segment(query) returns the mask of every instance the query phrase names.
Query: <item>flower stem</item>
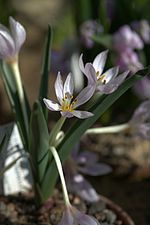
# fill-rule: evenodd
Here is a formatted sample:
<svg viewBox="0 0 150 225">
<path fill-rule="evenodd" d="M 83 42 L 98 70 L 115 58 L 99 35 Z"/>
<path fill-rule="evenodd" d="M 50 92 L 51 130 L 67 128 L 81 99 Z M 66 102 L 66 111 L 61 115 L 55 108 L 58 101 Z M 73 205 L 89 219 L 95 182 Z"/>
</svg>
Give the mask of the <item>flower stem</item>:
<svg viewBox="0 0 150 225">
<path fill-rule="evenodd" d="M 23 114 L 23 115 L 25 122 L 26 130 L 28 133 L 28 119 L 26 110 L 25 99 L 23 89 L 22 83 L 21 79 L 20 74 L 18 63 L 18 60 L 17 60 L 13 62 L 12 61 L 11 66 L 12 70 L 14 74 L 16 84 L 17 90 L 18 88 L 18 93 L 21 106 Z"/>
<path fill-rule="evenodd" d="M 52 146 L 56 146 L 58 141 L 56 138 L 57 138 L 57 136 L 61 129 L 65 121 L 66 117 L 61 117 L 55 125 L 50 134 L 49 140 L 49 144 Z"/>
<path fill-rule="evenodd" d="M 55 164 L 56 163 L 60 178 L 63 192 L 64 199 L 66 207 L 70 206 L 71 205 L 70 202 L 67 189 L 65 180 L 63 171 L 61 162 L 59 156 L 55 147 L 54 146 L 50 146 L 50 149 L 52 153 L 55 160 Z"/>
<path fill-rule="evenodd" d="M 85 132 L 85 136 L 87 134 L 98 134 L 113 133 L 118 133 L 129 129 L 130 125 L 128 123 L 124 123 L 126 124 L 122 124 L 113 126 L 104 127 L 94 128 L 89 129 Z"/>
</svg>

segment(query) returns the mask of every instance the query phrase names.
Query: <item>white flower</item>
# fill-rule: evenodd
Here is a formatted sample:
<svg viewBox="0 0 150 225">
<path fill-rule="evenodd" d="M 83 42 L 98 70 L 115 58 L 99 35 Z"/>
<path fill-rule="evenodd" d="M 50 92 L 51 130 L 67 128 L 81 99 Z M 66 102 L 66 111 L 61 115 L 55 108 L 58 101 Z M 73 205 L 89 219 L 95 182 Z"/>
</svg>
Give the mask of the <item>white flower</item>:
<svg viewBox="0 0 150 225">
<path fill-rule="evenodd" d="M 81 54 L 79 61 L 79 65 L 81 70 L 86 76 L 88 79 L 88 84 L 94 87 L 96 90 L 106 94 L 109 94 L 115 91 L 124 80 L 128 74 L 128 71 L 123 73 L 118 76 L 119 69 L 118 67 L 114 67 L 110 69 L 103 73 L 104 68 L 107 56 L 108 51 L 103 51 L 95 57 L 93 63 L 86 63 L 84 67 L 82 56 L 84 56 Z"/>
<path fill-rule="evenodd" d="M 85 111 L 75 110 L 77 107 L 83 104 L 89 100 L 92 96 L 94 91 L 93 87 L 89 85 L 80 92 L 76 98 L 75 99 L 73 95 L 74 85 L 73 78 L 71 73 L 69 73 L 63 86 L 63 83 L 60 72 L 59 71 L 55 84 L 55 90 L 57 98 L 59 102 L 59 104 L 55 102 L 45 98 L 43 100 L 48 109 L 54 111 L 60 111 L 62 115 L 62 116 L 67 117 L 69 118 L 74 116 L 82 119 L 87 118 L 94 115 L 92 113 Z"/>
<path fill-rule="evenodd" d="M 1 23 L 0 26 L 0 59 L 2 59 L 6 60 L 10 59 L 14 57 L 18 54 L 21 47 L 25 40 L 26 36 L 26 32 L 24 28 L 20 23 L 16 21 L 11 17 L 9 19 L 10 27 L 10 31 L 4 26 Z"/>
</svg>

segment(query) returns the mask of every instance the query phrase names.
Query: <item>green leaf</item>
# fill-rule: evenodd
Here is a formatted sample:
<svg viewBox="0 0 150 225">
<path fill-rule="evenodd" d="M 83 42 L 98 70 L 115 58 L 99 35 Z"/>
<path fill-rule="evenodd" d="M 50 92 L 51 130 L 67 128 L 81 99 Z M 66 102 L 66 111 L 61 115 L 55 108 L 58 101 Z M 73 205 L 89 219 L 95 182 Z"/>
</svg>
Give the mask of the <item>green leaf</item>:
<svg viewBox="0 0 150 225">
<path fill-rule="evenodd" d="M 47 109 L 44 105 L 43 100 L 44 97 L 47 97 L 48 89 L 48 81 L 50 69 L 50 56 L 51 50 L 52 34 L 52 30 L 50 26 L 48 28 L 48 32 L 47 37 L 45 49 L 43 61 L 42 76 L 40 85 L 39 96 L 39 101 L 41 102 L 43 111 L 45 116 L 47 117 Z"/>
<path fill-rule="evenodd" d="M 0 153 L 1 153 L 5 144 L 6 139 L 6 135 L 3 136 L 5 137 L 3 137 L 1 142 L 0 145 Z"/>
<path fill-rule="evenodd" d="M 29 150 L 34 167 L 36 175 L 36 180 L 37 178 L 39 182 L 41 181 L 45 172 L 46 167 L 48 162 L 49 156 L 48 152 L 49 146 L 49 134 L 46 121 L 40 104 L 38 101 L 34 103 L 33 110 L 31 114 L 30 129 L 30 133 L 29 138 L 30 142 L 30 146 Z"/>
<path fill-rule="evenodd" d="M 1 61 L 2 78 L 3 78 L 4 83 L 7 95 L 10 102 L 11 106 L 16 118 L 16 122 L 18 127 L 25 150 L 28 151 L 28 124 L 30 113 L 30 109 L 28 100 L 24 90 L 25 102 L 22 104 L 25 104 L 25 106 L 27 118 L 28 121 L 25 120 L 21 105 L 19 97 L 18 89 L 16 83 L 13 72 L 11 69 L 11 66 L 10 66 L 5 63 Z"/>
<path fill-rule="evenodd" d="M 16 162 L 22 157 L 24 156 L 22 155 L 18 157 L 14 160 L 14 161 L 10 163 L 0 171 L 0 177 L 3 176 L 4 173 L 8 170 L 14 165 L 15 165 Z"/>
<path fill-rule="evenodd" d="M 8 123 L 8 124 L 0 126 L 0 154 L 3 150 L 7 149 L 8 144 L 10 137 L 11 136 L 14 124 L 15 123 Z"/>
<path fill-rule="evenodd" d="M 77 120 L 74 124 L 68 131 L 65 136 L 65 137 L 58 147 L 59 155 L 63 164 L 65 160 L 66 160 L 72 149 L 75 143 L 80 140 L 81 137 L 87 129 L 93 125 L 97 120 L 114 102 L 123 94 L 130 88 L 132 87 L 135 82 L 139 80 L 144 76 L 150 74 L 150 67 L 146 68 L 146 69 L 139 71 L 134 75 L 127 79 L 116 91 L 109 95 L 105 95 L 104 98 L 99 98 L 95 104 L 95 105 L 90 108 L 89 111 L 91 111 L 94 115 L 94 116 L 88 119 L 82 120 Z M 42 191 L 44 195 L 43 198 L 46 200 L 51 195 L 58 175 L 56 167 L 54 161 L 53 161 L 47 170 L 47 171 L 42 184 Z"/>
<path fill-rule="evenodd" d="M 98 43 L 107 48 L 111 49 L 112 47 L 112 36 L 108 34 L 99 34 L 101 35 L 97 36 L 96 35 L 92 37 L 92 40 L 96 42 L 97 43 Z"/>
</svg>

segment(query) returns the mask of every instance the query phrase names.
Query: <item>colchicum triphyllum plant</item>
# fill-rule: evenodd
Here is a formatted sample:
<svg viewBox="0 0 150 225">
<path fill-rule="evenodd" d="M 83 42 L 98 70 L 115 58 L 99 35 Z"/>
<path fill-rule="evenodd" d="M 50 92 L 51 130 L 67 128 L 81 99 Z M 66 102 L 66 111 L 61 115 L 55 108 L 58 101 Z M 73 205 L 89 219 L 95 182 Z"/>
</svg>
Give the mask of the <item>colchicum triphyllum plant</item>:
<svg viewBox="0 0 150 225">
<path fill-rule="evenodd" d="M 81 70 L 85 75 L 88 80 L 87 85 L 81 92 L 74 97 L 74 84 L 72 74 L 70 73 L 63 84 L 62 78 L 59 71 L 55 83 L 55 90 L 58 103 L 48 99 L 47 95 L 50 57 L 51 39 L 51 30 L 49 27 L 47 38 L 43 63 L 42 75 L 38 97 L 31 110 L 30 108 L 26 94 L 21 81 L 20 73 L 18 63 L 20 49 L 25 40 L 26 34 L 25 30 L 22 25 L 10 17 L 10 30 L 0 24 L 0 53 L 2 77 L 11 105 L 15 115 L 16 121 L 24 147 L 28 157 L 32 173 L 35 196 L 37 204 L 44 204 L 52 194 L 55 186 L 58 175 L 60 176 L 66 209 L 64 212 L 60 225 L 65 224 L 100 224 L 97 220 L 80 212 L 71 205 L 69 199 L 65 180 L 62 167 L 63 164 L 70 154 L 73 147 L 84 133 L 93 132 L 95 130 L 88 130 L 107 109 L 125 92 L 138 80 L 149 73 L 149 68 L 140 71 L 126 79 L 128 72 L 123 73 L 118 76 L 119 68 L 117 67 L 104 71 L 105 62 L 107 57 L 107 51 L 98 54 L 92 63 L 88 63 L 84 66 L 82 59 L 82 54 L 79 60 L 79 65 Z M 47 108 L 53 111 L 59 111 L 61 116 L 49 134 L 48 123 Z M 63 131 L 63 124 L 69 122 L 70 126 L 68 131 Z M 77 117 L 71 124 L 72 117 Z"/>
</svg>

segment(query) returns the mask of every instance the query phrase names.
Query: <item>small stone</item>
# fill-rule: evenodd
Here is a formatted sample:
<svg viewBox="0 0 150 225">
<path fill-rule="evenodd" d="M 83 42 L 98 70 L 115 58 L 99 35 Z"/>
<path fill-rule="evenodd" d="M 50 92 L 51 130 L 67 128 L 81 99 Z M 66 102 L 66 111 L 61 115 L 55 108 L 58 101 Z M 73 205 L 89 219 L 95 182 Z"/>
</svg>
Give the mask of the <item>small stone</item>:
<svg viewBox="0 0 150 225">
<path fill-rule="evenodd" d="M 105 213 L 101 212 L 97 213 L 96 212 L 95 216 L 98 221 L 102 222 L 106 221 L 106 217 Z"/>
<path fill-rule="evenodd" d="M 106 204 L 102 201 L 98 201 L 93 203 L 92 203 L 91 207 L 89 209 L 89 214 L 95 214 L 95 213 L 103 211 L 106 207 Z"/>
<path fill-rule="evenodd" d="M 110 224 L 115 222 L 117 217 L 115 213 L 110 210 L 106 209 L 103 211 L 105 211 L 106 217 L 107 220 Z"/>
<path fill-rule="evenodd" d="M 106 222 L 102 222 L 101 225 L 108 225 L 110 224 Z"/>
<path fill-rule="evenodd" d="M 124 223 L 122 221 L 118 220 L 115 222 L 115 225 L 122 225 Z"/>
</svg>

